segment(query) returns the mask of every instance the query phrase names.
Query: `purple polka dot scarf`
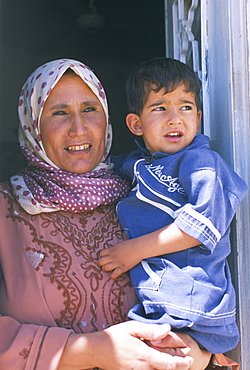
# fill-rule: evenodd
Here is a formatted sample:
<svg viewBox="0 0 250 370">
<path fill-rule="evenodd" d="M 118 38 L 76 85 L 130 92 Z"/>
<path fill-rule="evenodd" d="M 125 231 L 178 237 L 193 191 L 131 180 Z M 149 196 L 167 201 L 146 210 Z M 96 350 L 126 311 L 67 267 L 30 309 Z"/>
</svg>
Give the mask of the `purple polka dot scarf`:
<svg viewBox="0 0 250 370">
<path fill-rule="evenodd" d="M 28 162 L 29 166 L 10 179 L 16 199 L 25 211 L 31 214 L 37 214 L 45 212 L 54 212 L 60 210 L 70 211 L 76 213 L 92 210 L 101 205 L 107 205 L 118 201 L 128 194 L 128 184 L 113 172 L 111 165 L 107 163 L 106 159 L 111 146 L 112 136 L 112 130 L 109 118 L 106 95 L 100 82 L 90 68 L 80 62 L 69 59 L 61 59 L 49 62 L 36 69 L 29 77 L 25 83 L 20 94 L 18 111 L 20 120 L 19 133 L 20 146 Z M 105 143 L 105 152 L 100 164 L 93 171 L 83 174 L 74 174 L 60 169 L 47 157 L 41 141 L 40 132 L 40 119 L 45 102 L 54 86 L 69 67 L 91 88 L 100 101 L 105 113 L 107 125 Z"/>
</svg>

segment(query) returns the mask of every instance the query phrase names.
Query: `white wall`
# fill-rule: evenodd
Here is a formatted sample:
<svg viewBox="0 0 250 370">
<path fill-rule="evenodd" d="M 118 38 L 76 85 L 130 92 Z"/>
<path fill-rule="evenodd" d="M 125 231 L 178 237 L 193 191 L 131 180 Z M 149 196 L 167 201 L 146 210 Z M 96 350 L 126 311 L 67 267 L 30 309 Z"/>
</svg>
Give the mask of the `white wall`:
<svg viewBox="0 0 250 370">
<path fill-rule="evenodd" d="M 250 35 L 249 30 L 250 0 L 201 0 L 202 21 L 202 54 L 204 87 L 204 95 L 205 133 L 209 134 L 212 140 L 213 149 L 220 153 L 224 158 L 246 182 L 250 185 L 250 129 L 249 118 L 250 114 L 249 93 L 249 62 L 250 56 L 249 51 Z M 250 309 L 250 291 L 249 287 L 250 277 L 250 200 L 249 193 L 240 206 L 236 216 L 233 229 L 232 264 L 233 272 L 238 298 L 238 307 L 239 325 L 241 333 L 241 344 L 230 354 L 241 363 L 241 370 L 250 370 L 250 322 L 248 313 Z"/>
<path fill-rule="evenodd" d="M 174 3 L 177 9 L 185 6 L 185 13 L 194 6 L 196 7 L 195 17 L 200 21 L 201 32 L 194 35 L 199 44 L 201 52 L 203 108 L 203 117 L 204 133 L 210 137 L 212 149 L 218 152 L 235 171 L 250 185 L 250 112 L 249 85 L 250 77 L 249 73 L 250 59 L 250 0 L 171 0 L 165 0 L 166 32 L 166 52 L 167 56 L 173 57 L 173 33 L 177 33 L 177 38 L 181 36 L 177 27 L 181 23 L 186 26 L 179 14 L 180 19 L 175 19 L 172 23 L 172 4 Z M 238 305 L 238 321 L 241 334 L 241 343 L 229 355 L 241 364 L 241 370 L 250 370 L 250 323 L 248 312 L 250 308 L 250 290 L 248 286 L 250 279 L 250 194 L 248 194 L 241 204 L 232 225 L 232 252 L 229 258 L 234 284 L 236 289 Z M 190 29 L 195 32 L 195 26 Z"/>
</svg>

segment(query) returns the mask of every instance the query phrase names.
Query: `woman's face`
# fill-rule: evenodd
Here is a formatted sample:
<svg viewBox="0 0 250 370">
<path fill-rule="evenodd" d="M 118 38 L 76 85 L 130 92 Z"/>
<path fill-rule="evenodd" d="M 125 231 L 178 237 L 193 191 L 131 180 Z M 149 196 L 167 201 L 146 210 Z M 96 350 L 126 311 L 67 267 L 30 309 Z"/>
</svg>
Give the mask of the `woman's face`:
<svg viewBox="0 0 250 370">
<path fill-rule="evenodd" d="M 100 162 L 104 154 L 105 148 L 106 119 L 104 111 L 99 100 L 89 87 L 83 81 L 80 77 L 75 74 L 64 74 L 51 92 L 44 106 L 40 121 L 40 129 L 42 142 L 47 155 L 53 163 L 63 170 L 70 172 L 79 174 L 88 172 L 94 169 Z"/>
</svg>

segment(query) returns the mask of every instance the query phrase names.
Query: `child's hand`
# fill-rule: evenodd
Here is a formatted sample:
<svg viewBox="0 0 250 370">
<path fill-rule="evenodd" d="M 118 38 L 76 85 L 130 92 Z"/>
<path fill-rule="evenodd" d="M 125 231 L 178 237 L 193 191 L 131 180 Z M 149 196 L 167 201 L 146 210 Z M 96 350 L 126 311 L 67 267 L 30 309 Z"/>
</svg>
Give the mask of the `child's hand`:
<svg viewBox="0 0 250 370">
<path fill-rule="evenodd" d="M 111 278 L 115 279 L 119 277 L 122 273 L 126 272 L 140 262 L 140 258 L 137 257 L 133 246 L 133 240 L 126 240 L 113 247 L 108 248 L 100 251 L 100 258 L 98 262 L 98 266 L 102 267 L 103 271 L 112 271 Z"/>
<path fill-rule="evenodd" d="M 189 370 L 201 370 L 205 369 L 208 365 L 211 357 L 211 353 L 199 348 L 198 344 L 189 336 L 187 334 L 170 332 L 166 337 L 159 341 L 151 341 L 147 343 L 154 348 L 159 350 L 160 352 L 164 352 L 174 356 L 184 357 L 188 356 L 193 357 L 194 361 Z"/>
</svg>

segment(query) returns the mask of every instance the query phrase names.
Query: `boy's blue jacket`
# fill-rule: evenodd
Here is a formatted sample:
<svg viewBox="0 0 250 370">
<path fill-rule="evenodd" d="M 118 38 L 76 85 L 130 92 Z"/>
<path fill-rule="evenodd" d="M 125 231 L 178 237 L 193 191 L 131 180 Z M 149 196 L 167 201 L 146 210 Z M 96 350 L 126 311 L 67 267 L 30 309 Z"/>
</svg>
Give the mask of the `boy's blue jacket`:
<svg viewBox="0 0 250 370">
<path fill-rule="evenodd" d="M 137 320 L 161 323 L 167 322 L 177 328 L 190 327 L 197 332 L 196 340 L 213 353 L 224 352 L 234 347 L 239 339 L 235 320 L 235 295 L 226 258 L 230 252 L 230 224 L 235 214 L 237 206 L 247 192 L 246 184 L 226 163 L 218 154 L 210 149 L 208 136 L 198 134 L 188 147 L 174 154 L 156 153 L 151 155 L 143 144 L 138 144 L 139 148 L 131 153 L 112 158 L 116 172 L 132 183 L 132 189 L 128 197 L 119 202 L 117 209 L 119 219 L 129 238 L 134 238 L 159 229 L 173 222 L 186 233 L 199 240 L 199 246 L 182 251 L 146 260 L 134 267 L 130 272 L 132 282 L 142 303 L 131 309 L 129 317 Z M 221 343 L 219 351 L 214 352 L 215 343 L 209 347 L 208 340 L 202 343 L 205 333 L 230 338 L 227 330 L 231 330 L 231 343 Z M 199 333 L 203 333 L 200 339 Z"/>
</svg>

